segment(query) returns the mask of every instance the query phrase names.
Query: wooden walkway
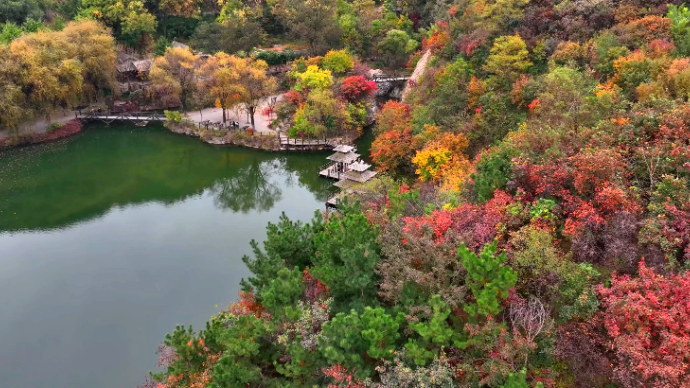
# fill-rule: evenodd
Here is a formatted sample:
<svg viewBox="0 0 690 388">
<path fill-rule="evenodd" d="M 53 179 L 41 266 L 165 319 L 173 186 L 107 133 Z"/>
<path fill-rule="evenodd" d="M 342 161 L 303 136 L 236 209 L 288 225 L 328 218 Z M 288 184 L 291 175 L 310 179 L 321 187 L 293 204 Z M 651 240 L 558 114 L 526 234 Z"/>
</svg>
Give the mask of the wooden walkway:
<svg viewBox="0 0 690 388">
<path fill-rule="evenodd" d="M 337 205 L 340 200 L 342 200 L 345 196 L 345 192 L 341 191 L 332 195 L 327 199 L 326 204 L 326 208 L 329 209 L 337 209 Z"/>
<path fill-rule="evenodd" d="M 309 140 L 301 139 L 292 139 L 280 133 L 279 137 L 281 146 L 332 146 L 329 140 L 323 139 L 307 139 Z"/>
<path fill-rule="evenodd" d="M 75 112 L 75 116 L 77 119 L 88 120 L 99 120 L 109 124 L 117 120 L 131 121 L 135 122 L 154 121 L 161 121 L 159 122 L 167 121 L 167 117 L 165 115 L 157 113 L 135 113 L 125 112 L 117 114 L 109 113 L 87 113 Z"/>
</svg>

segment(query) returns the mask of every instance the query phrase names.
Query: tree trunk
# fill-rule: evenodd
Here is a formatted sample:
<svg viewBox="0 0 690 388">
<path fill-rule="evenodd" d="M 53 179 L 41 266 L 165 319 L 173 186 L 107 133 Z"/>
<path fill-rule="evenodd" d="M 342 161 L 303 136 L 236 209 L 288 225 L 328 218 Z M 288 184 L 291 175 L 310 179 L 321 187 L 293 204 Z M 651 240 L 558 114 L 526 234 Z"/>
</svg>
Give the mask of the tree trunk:
<svg viewBox="0 0 690 388">
<path fill-rule="evenodd" d="M 227 122 L 226 121 L 226 109 L 224 105 L 222 107 L 223 119 L 223 123 Z"/>
<path fill-rule="evenodd" d="M 255 124 L 255 120 L 254 116 L 256 108 L 249 108 L 248 110 L 250 114 L 250 116 L 252 128 L 256 129 Z"/>
</svg>

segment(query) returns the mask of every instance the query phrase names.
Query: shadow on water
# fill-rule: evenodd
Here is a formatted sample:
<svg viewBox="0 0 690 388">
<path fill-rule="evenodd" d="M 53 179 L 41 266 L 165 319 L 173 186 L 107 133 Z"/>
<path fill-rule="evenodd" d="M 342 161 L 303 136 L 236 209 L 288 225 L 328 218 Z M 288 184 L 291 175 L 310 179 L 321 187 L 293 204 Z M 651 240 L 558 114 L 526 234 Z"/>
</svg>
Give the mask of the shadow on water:
<svg viewBox="0 0 690 388">
<path fill-rule="evenodd" d="M 66 227 L 102 216 L 112 208 L 151 202 L 171 204 L 209 192 L 215 196 L 215 204 L 219 209 L 245 213 L 252 211 L 269 211 L 282 197 L 284 188 L 296 185 L 307 188 L 319 200 L 325 200 L 330 186 L 317 176 L 318 167 L 324 163 L 325 153 L 290 154 L 265 152 L 233 147 L 215 147 L 184 136 L 172 135 L 161 127 L 135 128 L 124 126 L 91 126 L 75 137 L 52 143 L 10 150 L 0 153 L 0 231 L 47 230 Z"/>
</svg>

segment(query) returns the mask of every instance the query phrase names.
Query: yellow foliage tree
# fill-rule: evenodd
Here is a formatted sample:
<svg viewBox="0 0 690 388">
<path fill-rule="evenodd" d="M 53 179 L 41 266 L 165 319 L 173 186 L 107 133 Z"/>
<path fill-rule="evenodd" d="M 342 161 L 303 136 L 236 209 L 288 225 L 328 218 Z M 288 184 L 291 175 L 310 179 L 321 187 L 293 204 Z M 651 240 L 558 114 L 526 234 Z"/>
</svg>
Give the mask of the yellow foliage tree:
<svg viewBox="0 0 690 388">
<path fill-rule="evenodd" d="M 469 176 L 471 164 L 465 152 L 469 144 L 467 139 L 463 134 L 442 133 L 426 144 L 422 150 L 418 151 L 412 161 L 417 167 L 416 173 L 418 174 L 421 181 L 431 181 L 440 185 L 442 191 L 459 191 L 466 178 Z M 432 132 L 431 128 L 427 128 L 427 132 Z"/>
<path fill-rule="evenodd" d="M 4 128 L 15 129 L 23 122 L 27 122 L 41 115 L 49 118 L 51 113 L 57 110 L 71 108 L 79 104 L 97 99 L 106 89 L 113 89 L 115 81 L 115 57 L 114 42 L 106 28 L 94 21 L 87 20 L 69 23 L 63 31 L 42 30 L 31 34 L 26 34 L 14 40 L 8 45 L 0 45 L 0 99 L 3 105 L 0 126 Z"/>
<path fill-rule="evenodd" d="M 262 100 L 271 95 L 275 90 L 277 86 L 275 79 L 269 76 L 266 71 L 268 67 L 265 61 L 248 58 L 241 58 L 220 52 L 206 60 L 199 70 L 200 82 L 199 86 L 213 98 L 218 100 L 223 110 L 223 120 L 226 121 L 226 109 L 241 103 L 250 115 L 252 126 L 255 126 L 255 113 Z"/>
<path fill-rule="evenodd" d="M 299 91 L 306 91 L 329 88 L 333 83 L 333 78 L 330 70 L 323 70 L 314 65 L 309 65 L 306 71 L 297 75 L 297 82 L 294 88 Z"/>
<path fill-rule="evenodd" d="M 170 47 L 166 51 L 164 55 L 156 58 L 153 63 L 149 76 L 152 83 L 150 91 L 155 100 L 159 101 L 164 107 L 173 106 L 179 101 L 185 111 L 188 107 L 189 101 L 196 89 L 196 71 L 200 58 L 188 49 L 182 48 L 174 48 Z"/>
</svg>

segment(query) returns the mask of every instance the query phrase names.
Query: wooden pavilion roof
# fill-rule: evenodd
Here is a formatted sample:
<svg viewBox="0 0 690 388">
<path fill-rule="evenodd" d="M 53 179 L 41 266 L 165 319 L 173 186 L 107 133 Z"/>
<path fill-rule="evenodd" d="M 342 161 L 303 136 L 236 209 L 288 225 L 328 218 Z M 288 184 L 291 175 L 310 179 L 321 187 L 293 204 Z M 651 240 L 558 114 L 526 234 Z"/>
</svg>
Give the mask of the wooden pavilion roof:
<svg viewBox="0 0 690 388">
<path fill-rule="evenodd" d="M 336 162 L 348 164 L 355 162 L 361 155 L 358 154 L 353 152 L 346 153 L 336 152 L 336 153 L 326 158 L 329 160 Z"/>
<path fill-rule="evenodd" d="M 377 172 L 368 170 L 362 172 L 356 171 L 348 171 L 343 174 L 343 177 L 348 180 L 356 182 L 363 183 L 369 180 L 378 174 Z"/>
<path fill-rule="evenodd" d="M 350 170 L 358 172 L 363 172 L 367 170 L 372 166 L 362 161 L 358 161 L 356 162 L 351 164 L 349 168 Z"/>
<path fill-rule="evenodd" d="M 349 145 L 342 145 L 342 144 L 337 146 L 332 149 L 336 152 L 345 153 L 349 153 L 353 151 L 354 151 L 354 147 Z"/>
</svg>

